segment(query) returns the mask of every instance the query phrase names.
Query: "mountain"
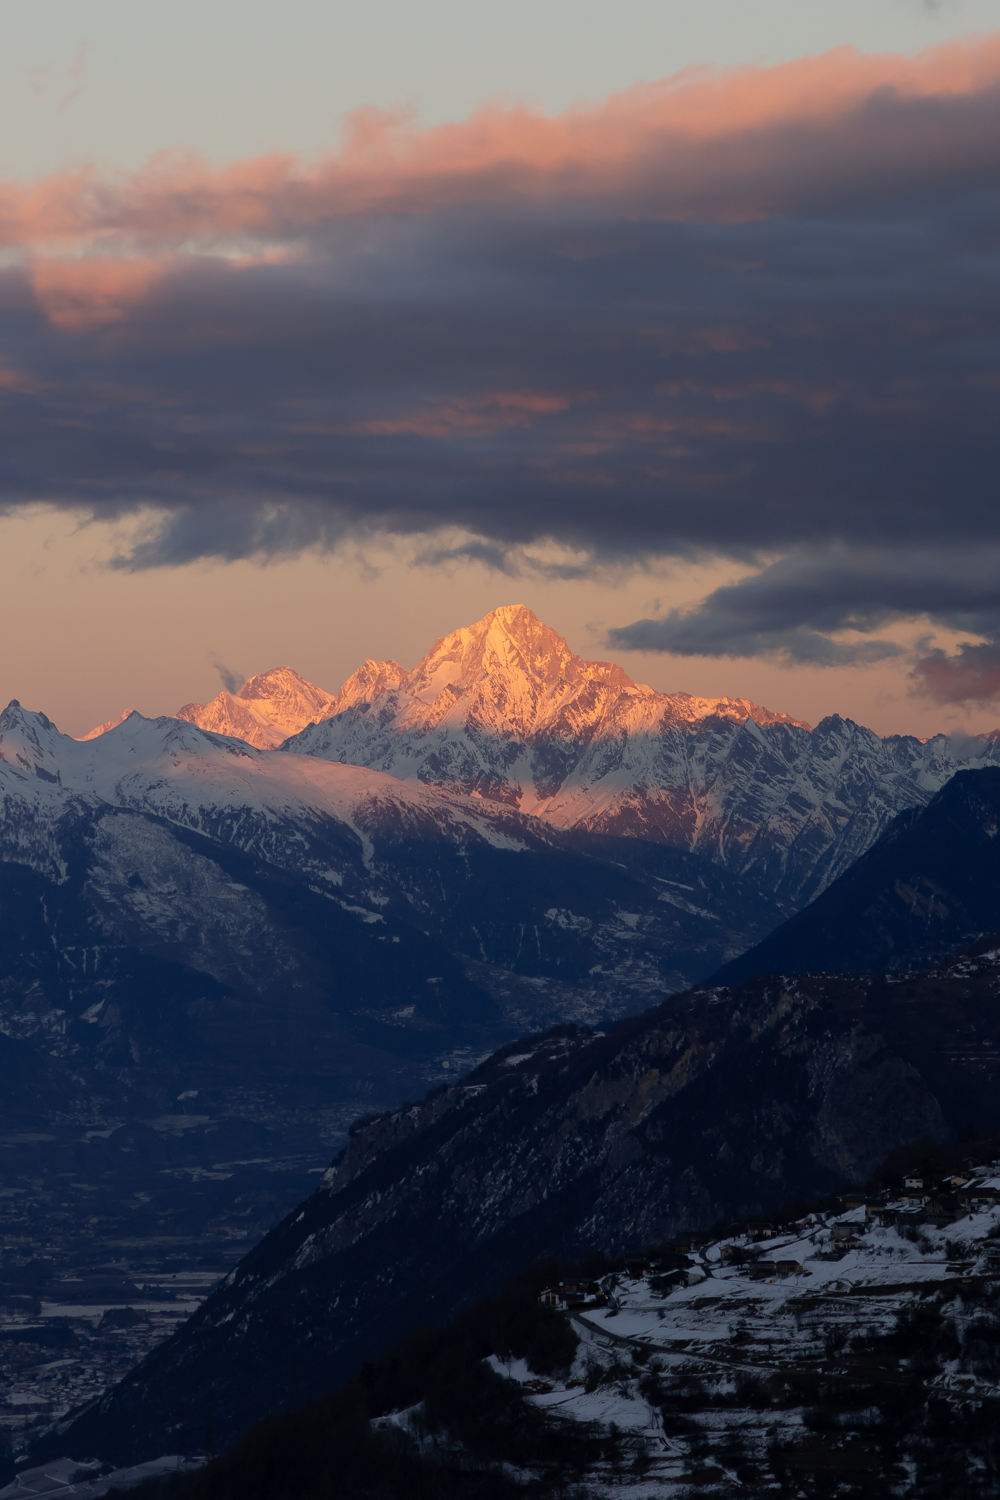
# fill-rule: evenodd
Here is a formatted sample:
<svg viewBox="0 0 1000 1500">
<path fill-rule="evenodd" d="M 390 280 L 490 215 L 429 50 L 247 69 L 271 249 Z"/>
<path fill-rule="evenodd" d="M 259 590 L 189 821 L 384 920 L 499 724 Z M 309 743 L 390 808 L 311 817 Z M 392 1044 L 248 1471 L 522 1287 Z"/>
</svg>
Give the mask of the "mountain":
<svg viewBox="0 0 1000 1500">
<path fill-rule="evenodd" d="M 804 909 L 775 930 L 756 947 L 725 965 L 714 978 L 722 984 L 740 983 L 754 975 L 822 970 L 835 973 L 896 972 L 924 968 L 1000 929 L 1000 849 L 996 843 L 1000 819 L 1000 769 L 990 768 L 958 773 L 922 808 L 900 813 L 872 849 Z"/>
<path fill-rule="evenodd" d="M 338 1495 L 381 1500 L 514 1500 L 613 1495 L 618 1500 L 683 1496 L 711 1500 L 784 1495 L 813 1500 L 854 1495 L 859 1500 L 994 1500 L 997 1494 L 1000 1318 L 996 1296 L 1000 1218 L 997 1140 L 921 1150 L 917 1161 L 886 1163 L 868 1200 L 877 1213 L 828 1202 L 789 1215 L 765 1241 L 738 1222 L 681 1255 L 646 1246 L 646 1256 L 569 1264 L 548 1258 L 527 1268 L 497 1296 L 465 1308 L 447 1325 L 409 1331 L 346 1386 L 253 1428 L 242 1443 L 168 1490 L 180 1500 L 269 1500 L 278 1492 L 309 1500 Z M 21 1495 L 53 1491 L 72 1462 L 62 1459 L 20 1475 Z M 904 1172 L 916 1166 L 939 1209 L 932 1219 L 900 1198 Z M 966 1177 L 970 1154 L 981 1164 L 955 1195 L 953 1176 Z M 558 1284 L 572 1293 L 562 1310 L 551 1305 Z M 165 1493 L 160 1484 L 139 1492 L 145 1500 Z"/>
<path fill-rule="evenodd" d="M 343 685 L 337 694 L 327 693 L 286 665 L 249 678 L 236 694 L 225 690 L 208 704 L 188 703 L 177 710 L 175 716 L 206 730 L 237 738 L 262 749 L 272 749 L 316 720 L 327 718 L 355 705 L 366 702 L 397 686 L 406 674 L 397 663 L 367 660 Z M 85 741 L 95 739 L 122 723 L 136 710 L 128 708 L 115 719 L 105 721 L 80 738 Z"/>
<path fill-rule="evenodd" d="M 703 976 L 770 930 L 779 912 L 724 872 L 679 851 L 552 828 L 506 807 L 449 796 L 360 768 L 261 750 L 177 719 L 147 720 L 136 714 L 96 739 L 79 742 L 13 702 L 0 717 L 0 1131 L 21 1133 L 27 1154 L 7 1148 L 6 1169 L 38 1182 L 65 1169 L 64 1125 L 73 1140 L 132 1121 L 145 1131 L 153 1188 L 163 1164 L 155 1130 L 183 1130 L 190 1169 L 219 1176 L 219 1132 L 242 1135 L 229 1157 L 296 1161 L 296 1171 L 324 1162 L 359 1113 L 387 1107 L 458 1074 L 519 1032 L 569 1018 L 587 1022 L 633 1012 Z M 226 1216 L 229 1190 L 220 1186 L 205 1215 Z M 136 1187 L 124 1156 L 107 1181 Z"/>
<path fill-rule="evenodd" d="M 501 1286 L 508 1276 L 543 1253 L 577 1257 L 598 1248 L 615 1254 L 721 1220 L 770 1214 L 783 1204 L 865 1179 L 889 1153 L 925 1139 L 985 1136 L 1000 1124 L 994 1069 L 1000 1037 L 996 997 L 1000 960 L 992 954 L 904 980 L 818 976 L 756 980 L 737 988 L 706 987 L 600 1035 L 563 1027 L 505 1047 L 456 1085 L 357 1127 L 318 1190 L 257 1246 L 190 1320 L 59 1438 L 62 1450 L 121 1461 L 200 1448 L 209 1409 L 218 1441 L 229 1444 L 257 1417 L 329 1390 L 410 1326 L 445 1321 L 458 1307 Z"/>
<path fill-rule="evenodd" d="M 95 727 L 86 734 L 80 737 L 81 742 L 95 739 L 121 724 L 137 710 L 130 708 L 123 711 L 117 718 L 106 721 Z"/>
<path fill-rule="evenodd" d="M 499 804 L 448 795 L 356 766 L 263 751 L 175 719 L 147 720 L 136 714 L 98 739 L 82 743 L 63 735 L 43 715 L 26 713 L 15 703 L 0 715 L 0 785 L 8 817 L 0 853 L 8 861 L 29 861 L 55 879 L 64 857 L 58 850 L 43 855 L 49 828 L 69 802 L 82 797 L 90 808 L 112 807 L 150 816 L 262 862 L 339 906 L 364 930 L 393 918 L 442 944 L 468 970 L 506 993 L 515 1027 L 559 1018 L 586 1019 L 633 1010 L 712 971 L 776 925 L 780 909 L 705 860 L 666 848 L 554 828 Z M 184 930 L 195 935 L 200 912 L 195 905 L 186 916 Z M 518 988 L 510 975 L 531 980 Z"/>
<path fill-rule="evenodd" d="M 791 912 L 806 904 L 865 852 L 899 811 L 924 804 L 959 769 L 1000 763 L 998 734 L 979 737 L 886 738 L 833 714 L 815 728 L 742 699 L 709 699 L 654 692 L 611 663 L 585 661 L 571 653 L 565 640 L 523 606 L 507 606 L 440 640 L 410 674 L 393 663 L 366 663 L 356 685 L 343 689 L 330 716 L 290 737 L 281 750 L 381 770 L 397 778 L 515 807 L 555 826 L 654 841 L 697 853 L 752 882 Z"/>
<path fill-rule="evenodd" d="M 45 717 L 12 703 L 0 716 L 0 1132 L 4 1169 L 0 1232 L 8 1251 L 0 1277 L 0 1306 L 17 1321 L 52 1282 L 58 1306 L 72 1300 L 86 1264 L 97 1275 L 110 1261 L 139 1285 L 182 1270 L 202 1289 L 306 1194 L 358 1115 L 397 1105 L 463 1073 L 518 1033 L 567 1018 L 588 1021 L 634 1012 L 705 974 L 767 932 L 781 914 L 723 870 L 678 850 L 549 827 L 508 807 L 447 795 L 361 768 L 265 751 L 173 718 L 147 720 L 136 714 L 89 742 L 66 737 Z M 62 1397 L 110 1382 L 115 1365 L 99 1356 L 84 1323 L 84 1357 Z M 52 1380 L 54 1407 L 35 1399 L 32 1419 L 60 1405 Z M 33 1277 L 25 1304 L 19 1275 Z"/>
<path fill-rule="evenodd" d="M 571 652 L 565 640 L 523 606 L 505 606 L 440 640 L 410 673 L 393 661 L 367 661 L 332 695 L 285 666 L 249 679 L 237 694 L 222 693 L 208 705 L 188 704 L 176 716 L 254 745 L 379 770 L 399 780 L 528 812 L 552 826 L 652 842 L 693 853 L 746 880 L 785 916 L 803 907 L 862 855 L 902 809 L 923 806 L 956 771 L 1000 763 L 1000 732 L 979 736 L 885 737 L 834 714 L 811 726 L 746 699 L 659 693 L 633 681 L 617 664 L 585 660 Z M 90 732 L 99 736 L 120 719 Z"/>
<path fill-rule="evenodd" d="M 203 729 L 239 738 L 261 749 L 273 748 L 311 723 L 337 711 L 336 698 L 308 681 L 286 665 L 249 678 L 235 695 L 226 690 L 207 704 L 190 703 L 177 710 L 176 717 L 192 723 Z"/>
</svg>

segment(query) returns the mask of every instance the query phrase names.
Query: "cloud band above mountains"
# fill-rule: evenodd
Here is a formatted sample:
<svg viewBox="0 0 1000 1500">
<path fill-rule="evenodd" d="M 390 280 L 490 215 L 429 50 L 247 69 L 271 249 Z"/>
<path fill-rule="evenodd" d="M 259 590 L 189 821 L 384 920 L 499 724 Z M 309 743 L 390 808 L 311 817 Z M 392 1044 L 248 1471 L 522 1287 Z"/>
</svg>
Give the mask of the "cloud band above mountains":
<svg viewBox="0 0 1000 1500">
<path fill-rule="evenodd" d="M 734 657 L 775 656 L 791 665 L 858 665 L 907 656 L 901 645 L 873 634 L 901 621 L 925 618 L 951 631 L 987 637 L 986 644 L 963 644 L 951 655 L 941 650 L 921 651 L 910 675 L 917 691 L 941 703 L 988 702 L 1000 695 L 1000 547 L 925 549 L 901 542 L 896 548 L 858 549 L 830 546 L 799 549 L 751 576 L 713 591 L 691 610 L 674 609 L 663 618 L 642 620 L 610 632 L 612 645 L 620 649 L 663 651 L 682 656 Z"/>
<path fill-rule="evenodd" d="M 284 553 L 364 534 L 465 535 L 458 550 L 502 564 L 521 547 L 554 540 L 591 565 L 666 556 L 786 560 L 704 602 L 698 611 L 623 628 L 617 642 L 697 654 L 772 654 L 799 661 L 882 659 L 898 648 L 874 635 L 888 620 L 919 616 L 992 638 L 1000 619 L 985 595 L 967 608 L 933 568 L 902 568 L 893 551 L 963 560 L 1000 544 L 996 483 L 1000 443 L 1000 37 L 938 48 L 911 60 L 841 51 L 775 68 L 684 74 L 551 119 L 521 107 L 485 109 L 461 124 L 429 130 L 374 110 L 352 116 L 339 155 L 307 166 L 278 154 L 220 169 L 172 155 L 125 179 L 85 169 L 34 184 L 0 184 L 0 421 L 0 499 L 8 507 L 42 500 L 104 518 L 148 512 L 152 522 L 121 566 L 138 567 Z M 990 684 L 984 658 L 927 655 L 917 675 L 937 695 Z"/>
</svg>

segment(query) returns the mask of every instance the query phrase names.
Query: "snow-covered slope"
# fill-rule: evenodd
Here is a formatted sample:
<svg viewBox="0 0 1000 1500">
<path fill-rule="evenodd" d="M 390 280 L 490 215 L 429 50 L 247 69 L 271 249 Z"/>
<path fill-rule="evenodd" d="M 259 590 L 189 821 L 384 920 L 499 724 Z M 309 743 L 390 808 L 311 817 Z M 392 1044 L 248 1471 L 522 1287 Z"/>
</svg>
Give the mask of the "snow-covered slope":
<svg viewBox="0 0 1000 1500">
<path fill-rule="evenodd" d="M 58 881 L 67 859 L 60 827 L 70 809 L 90 818 L 109 808 L 152 816 L 250 856 L 330 896 L 363 921 L 377 922 L 390 911 L 483 970 L 476 980 L 495 992 L 499 974 L 530 976 L 531 992 L 518 999 L 505 976 L 501 983 L 512 1026 L 625 1013 L 688 985 L 765 935 L 780 919 L 780 909 L 695 855 L 556 829 L 509 806 L 445 793 L 363 767 L 266 751 L 175 718 L 146 719 L 136 713 L 94 740 L 78 741 L 62 734 L 47 718 L 12 703 L 0 716 L 0 862 L 19 861 Z"/>
<path fill-rule="evenodd" d="M 654 692 L 611 663 L 585 661 L 571 653 L 564 639 L 523 606 L 510 606 L 446 637 L 407 675 L 394 664 L 366 663 L 364 681 L 339 696 L 334 715 L 288 739 L 282 750 L 383 770 L 394 777 L 516 807 L 554 825 L 655 840 L 705 855 L 728 869 L 748 876 L 794 909 L 806 903 L 871 846 L 897 811 L 924 804 L 957 770 L 1000 763 L 997 736 L 919 739 L 879 735 L 834 714 L 815 728 L 742 699 L 710 699 Z M 385 668 L 386 688 L 376 692 L 379 666 Z"/>
</svg>

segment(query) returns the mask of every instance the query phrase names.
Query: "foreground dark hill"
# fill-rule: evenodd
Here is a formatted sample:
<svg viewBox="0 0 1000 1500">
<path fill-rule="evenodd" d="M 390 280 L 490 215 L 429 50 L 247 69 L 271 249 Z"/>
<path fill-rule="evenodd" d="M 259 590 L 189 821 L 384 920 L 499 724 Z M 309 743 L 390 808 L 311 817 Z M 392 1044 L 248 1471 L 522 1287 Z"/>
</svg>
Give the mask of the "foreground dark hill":
<svg viewBox="0 0 1000 1500">
<path fill-rule="evenodd" d="M 894 972 L 925 968 L 1000 928 L 1000 768 L 956 773 L 923 810 L 912 809 L 899 815 L 875 846 L 810 905 L 780 926 L 757 946 L 720 969 L 714 982 L 731 985 L 761 974 L 827 971 L 837 973 Z"/>
<path fill-rule="evenodd" d="M 329 1389 L 414 1323 L 445 1320 L 463 1302 L 500 1286 L 512 1271 L 545 1252 L 575 1256 L 597 1247 L 614 1252 L 742 1214 L 753 1216 L 863 1178 L 890 1152 L 923 1138 L 986 1133 L 1000 1124 L 994 1065 L 1000 1054 L 999 968 L 986 959 L 904 979 L 804 978 L 753 982 L 735 990 L 704 989 L 598 1036 L 566 1030 L 507 1046 L 459 1084 L 360 1127 L 316 1193 L 266 1237 L 192 1319 L 54 1443 L 63 1452 L 124 1460 L 203 1448 L 207 1412 L 220 1445 L 233 1441 L 257 1417 Z"/>
</svg>

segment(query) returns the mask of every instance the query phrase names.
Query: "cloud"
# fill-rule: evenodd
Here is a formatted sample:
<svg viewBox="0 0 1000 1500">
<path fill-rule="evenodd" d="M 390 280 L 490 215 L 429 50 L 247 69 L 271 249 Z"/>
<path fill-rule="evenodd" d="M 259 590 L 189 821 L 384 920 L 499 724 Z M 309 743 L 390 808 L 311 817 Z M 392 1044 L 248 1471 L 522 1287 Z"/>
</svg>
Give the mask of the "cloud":
<svg viewBox="0 0 1000 1500">
<path fill-rule="evenodd" d="M 936 551 L 907 547 L 862 550 L 831 546 L 801 549 L 753 575 L 714 591 L 689 610 L 671 610 L 661 619 L 644 620 L 610 631 L 610 644 L 620 649 L 652 650 L 690 656 L 739 657 L 768 656 L 790 664 L 863 665 L 910 654 L 897 643 L 871 634 L 899 621 L 926 618 L 940 627 L 1000 637 L 1000 549 L 988 547 L 972 558 L 959 548 Z M 955 657 L 935 650 L 918 663 L 911 676 L 941 703 L 993 696 L 997 688 L 984 689 L 995 647 L 964 645 Z"/>
<path fill-rule="evenodd" d="M 7 183 L 0 188 L 0 242 L 12 247 L 61 241 L 79 247 L 117 239 L 181 247 L 233 236 L 286 242 L 338 219 L 376 212 L 425 214 L 468 205 L 545 206 L 555 201 L 602 202 L 611 210 L 660 219 L 730 222 L 839 204 L 872 202 L 923 191 L 991 181 L 1000 160 L 1000 37 L 948 42 L 912 57 L 861 54 L 850 46 L 768 68 L 692 69 L 550 117 L 522 105 L 484 107 L 462 122 L 420 129 L 410 113 L 362 107 L 347 118 L 341 152 L 308 164 L 280 152 L 216 168 L 191 153 L 163 153 L 138 173 L 109 177 L 85 167 L 32 184 Z"/>
<path fill-rule="evenodd" d="M 1000 642 L 993 641 L 981 644 L 960 643 L 956 652 L 950 655 L 939 649 L 931 652 L 918 661 L 910 675 L 918 692 L 939 704 L 973 703 L 983 705 L 996 701 L 1000 696 Z"/>
<path fill-rule="evenodd" d="M 217 657 L 213 656 L 211 660 L 213 666 L 218 672 L 225 691 L 233 695 L 238 694 L 246 681 L 245 675 L 230 669 L 223 664 Z"/>
<path fill-rule="evenodd" d="M 31 286 L 38 303 L 51 323 L 66 329 L 85 329 L 123 320 L 132 308 L 148 299 L 155 284 L 163 272 L 163 265 L 154 260 L 124 260 L 102 257 L 75 261 L 63 261 L 44 258 L 36 260 L 31 267 Z"/>
<path fill-rule="evenodd" d="M 1000 459 L 1000 36 L 938 47 L 909 60 L 840 50 L 772 68 L 690 72 L 549 118 L 524 107 L 484 109 L 457 124 L 422 130 L 408 117 L 363 110 L 350 118 L 340 152 L 308 164 L 280 152 L 216 169 L 193 156 L 162 155 L 137 174 L 109 177 L 86 165 L 37 182 L 0 184 L 1 423 L 0 506 L 45 502 L 99 518 L 145 518 L 115 565 L 127 569 L 285 555 L 385 535 L 414 539 L 423 559 L 570 575 L 662 557 L 736 560 L 748 577 L 688 610 L 620 627 L 615 644 L 689 654 L 768 655 L 784 661 L 863 663 L 899 653 L 886 631 L 896 621 L 920 618 L 984 640 L 1000 639 L 1000 607 L 983 559 L 1000 557 L 995 481 Z"/>
</svg>

